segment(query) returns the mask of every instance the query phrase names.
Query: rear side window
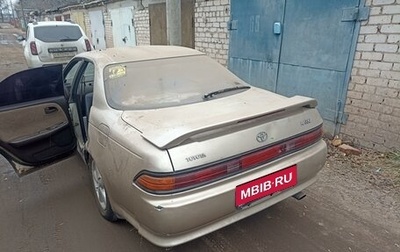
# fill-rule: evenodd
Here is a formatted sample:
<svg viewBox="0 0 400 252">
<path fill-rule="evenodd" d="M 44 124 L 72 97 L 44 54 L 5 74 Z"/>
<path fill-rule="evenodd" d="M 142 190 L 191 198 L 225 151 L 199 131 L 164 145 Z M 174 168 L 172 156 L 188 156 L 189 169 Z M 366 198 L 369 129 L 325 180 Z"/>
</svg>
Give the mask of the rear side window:
<svg viewBox="0 0 400 252">
<path fill-rule="evenodd" d="M 82 36 L 82 34 L 78 26 L 68 26 L 62 25 L 64 26 L 45 26 L 35 27 L 34 30 L 34 34 L 35 38 L 44 42 L 56 42 L 75 41 L 79 40 Z"/>
</svg>

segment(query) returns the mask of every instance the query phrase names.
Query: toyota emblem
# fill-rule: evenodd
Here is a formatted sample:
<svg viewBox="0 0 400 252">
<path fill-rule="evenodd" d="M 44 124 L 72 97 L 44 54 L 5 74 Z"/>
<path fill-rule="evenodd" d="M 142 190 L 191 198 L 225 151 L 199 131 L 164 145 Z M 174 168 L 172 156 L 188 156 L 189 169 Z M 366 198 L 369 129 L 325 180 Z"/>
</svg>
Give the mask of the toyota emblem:
<svg viewBox="0 0 400 252">
<path fill-rule="evenodd" d="M 267 140 L 268 136 L 269 135 L 265 132 L 261 132 L 257 134 L 256 139 L 259 143 L 265 142 Z"/>
</svg>

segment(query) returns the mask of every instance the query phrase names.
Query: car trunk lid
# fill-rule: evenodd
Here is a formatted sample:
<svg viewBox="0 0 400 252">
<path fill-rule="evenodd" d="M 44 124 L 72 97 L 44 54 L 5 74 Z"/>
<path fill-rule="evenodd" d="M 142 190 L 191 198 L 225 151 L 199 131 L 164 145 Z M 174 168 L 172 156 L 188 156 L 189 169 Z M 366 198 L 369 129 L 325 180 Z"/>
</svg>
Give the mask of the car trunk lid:
<svg viewBox="0 0 400 252">
<path fill-rule="evenodd" d="M 298 96 L 288 98 L 262 90 L 252 88 L 252 89 L 236 95 L 201 103 L 184 106 L 153 110 L 133 111 L 125 111 L 122 116 L 123 120 L 140 131 L 145 139 L 161 149 L 168 149 L 175 170 L 181 170 L 215 162 L 256 149 L 263 147 L 310 130 L 321 124 L 322 120 L 315 109 L 316 103 L 314 99 Z"/>
<path fill-rule="evenodd" d="M 51 43 L 37 43 L 39 54 L 38 53 L 39 59 L 43 62 L 66 62 L 76 55 L 77 54 L 82 50 L 79 51 L 76 42 L 55 42 Z"/>
</svg>

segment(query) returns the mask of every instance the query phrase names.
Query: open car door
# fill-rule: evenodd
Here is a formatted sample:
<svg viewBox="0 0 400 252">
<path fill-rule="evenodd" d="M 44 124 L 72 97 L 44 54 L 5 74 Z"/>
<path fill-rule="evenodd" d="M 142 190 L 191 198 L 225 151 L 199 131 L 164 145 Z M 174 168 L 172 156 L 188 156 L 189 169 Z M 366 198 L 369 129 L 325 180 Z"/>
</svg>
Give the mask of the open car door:
<svg viewBox="0 0 400 252">
<path fill-rule="evenodd" d="M 64 95 L 64 90 L 62 72 L 62 65 L 54 65 L 45 67 L 30 69 L 17 73 L 7 78 L 0 83 L 0 154 L 6 157 L 15 169 L 18 175 L 24 175 L 60 158 L 64 157 L 72 153 L 75 148 L 75 139 L 69 118 L 68 107 L 68 103 Z"/>
</svg>

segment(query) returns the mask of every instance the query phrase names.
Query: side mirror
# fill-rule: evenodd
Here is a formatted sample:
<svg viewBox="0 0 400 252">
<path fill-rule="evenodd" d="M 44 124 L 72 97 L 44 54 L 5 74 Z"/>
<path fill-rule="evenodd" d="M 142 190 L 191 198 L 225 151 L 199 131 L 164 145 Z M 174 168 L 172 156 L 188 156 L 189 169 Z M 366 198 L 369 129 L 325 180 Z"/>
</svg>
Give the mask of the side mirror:
<svg viewBox="0 0 400 252">
<path fill-rule="evenodd" d="M 20 35 L 18 37 L 17 35 L 17 39 L 16 37 L 17 41 L 21 42 L 26 40 L 26 38 L 24 36 Z"/>
</svg>

